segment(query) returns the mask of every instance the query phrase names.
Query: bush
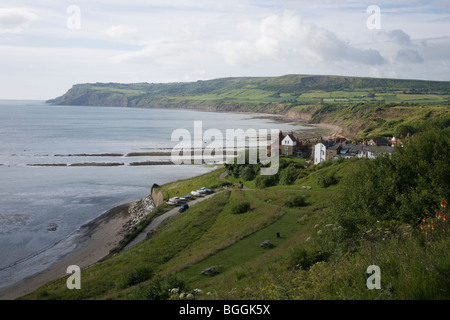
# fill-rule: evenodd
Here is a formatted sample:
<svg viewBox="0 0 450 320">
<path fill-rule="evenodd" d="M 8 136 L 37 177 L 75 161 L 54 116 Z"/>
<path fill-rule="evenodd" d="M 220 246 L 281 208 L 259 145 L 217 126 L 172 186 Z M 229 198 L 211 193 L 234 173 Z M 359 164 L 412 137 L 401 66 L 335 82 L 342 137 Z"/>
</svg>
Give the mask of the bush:
<svg viewBox="0 0 450 320">
<path fill-rule="evenodd" d="M 249 202 L 243 202 L 241 203 L 237 203 L 233 205 L 232 209 L 232 213 L 235 214 L 242 214 L 250 210 L 250 206 L 251 207 Z"/>
<path fill-rule="evenodd" d="M 289 198 L 286 202 L 286 206 L 291 207 L 300 207 L 305 206 L 307 205 L 306 198 L 302 195 L 298 194 L 290 197 Z"/>
<path fill-rule="evenodd" d="M 255 180 L 255 183 L 256 187 L 261 189 L 277 185 L 278 181 L 278 176 L 276 175 L 258 175 Z"/>
<path fill-rule="evenodd" d="M 325 261 L 328 259 L 328 255 L 322 252 L 318 249 L 302 249 L 298 250 L 291 251 L 289 266 L 293 269 L 300 269 L 307 270 L 314 264 L 318 262 Z"/>
<path fill-rule="evenodd" d="M 253 165 L 244 165 L 246 166 L 241 166 L 239 173 L 240 178 L 246 181 L 250 181 L 254 179 L 255 179 L 256 175 Z"/>
<path fill-rule="evenodd" d="M 169 290 L 176 288 L 178 288 L 180 292 L 186 290 L 186 286 L 185 282 L 181 279 L 173 275 L 163 276 L 165 277 L 159 276 L 154 278 L 150 283 L 143 286 L 135 293 L 136 299 L 157 300 L 166 300 L 170 298 L 170 294 Z"/>
<path fill-rule="evenodd" d="M 130 287 L 140 283 L 148 280 L 152 277 L 154 273 L 153 269 L 147 266 L 142 266 L 134 269 L 129 273 L 127 274 L 125 278 L 124 287 Z"/>
<path fill-rule="evenodd" d="M 280 171 L 280 177 L 279 184 L 282 185 L 291 185 L 297 178 L 298 174 L 297 169 L 296 169 L 294 164 L 292 162 L 288 167 Z"/>
<path fill-rule="evenodd" d="M 337 178 L 332 174 L 328 174 L 318 178 L 317 181 L 318 185 L 322 188 L 326 188 L 332 185 L 334 185 L 338 183 L 339 182 Z"/>
<path fill-rule="evenodd" d="M 403 148 L 397 148 L 392 157 L 379 157 L 373 160 L 364 160 L 356 162 L 352 171 L 344 179 L 340 193 L 335 202 L 336 215 L 338 222 L 345 230 L 345 235 L 354 238 L 375 227 L 376 221 L 395 220 L 409 224 L 416 224 L 424 216 L 430 216 L 435 214 L 436 203 L 444 199 L 450 199 L 450 164 L 448 160 L 450 156 L 450 134 L 444 130 L 433 130 L 413 136 Z"/>
</svg>

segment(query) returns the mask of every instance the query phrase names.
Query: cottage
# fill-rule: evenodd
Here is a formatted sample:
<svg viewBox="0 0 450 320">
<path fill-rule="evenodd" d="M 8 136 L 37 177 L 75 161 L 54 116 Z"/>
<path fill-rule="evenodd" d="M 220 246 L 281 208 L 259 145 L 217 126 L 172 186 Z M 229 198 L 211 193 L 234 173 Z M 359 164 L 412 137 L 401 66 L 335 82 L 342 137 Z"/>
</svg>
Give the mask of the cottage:
<svg viewBox="0 0 450 320">
<path fill-rule="evenodd" d="M 326 156 L 326 160 L 338 158 L 337 157 L 342 148 L 342 144 L 340 143 L 338 143 L 331 146 L 327 149 Z"/>
<path fill-rule="evenodd" d="M 292 155 L 296 154 L 297 150 L 297 145 L 298 143 L 296 138 L 291 134 L 287 134 L 283 139 L 281 142 L 281 146 L 282 150 L 281 149 L 282 154 L 287 155 Z"/>
<path fill-rule="evenodd" d="M 368 143 L 369 146 L 390 146 L 391 144 L 388 139 L 384 138 L 372 138 Z"/>
<path fill-rule="evenodd" d="M 344 144 L 341 149 L 340 154 L 341 157 L 348 159 L 357 157 L 360 151 L 362 150 L 363 146 L 364 145 L 352 144 Z"/>
</svg>

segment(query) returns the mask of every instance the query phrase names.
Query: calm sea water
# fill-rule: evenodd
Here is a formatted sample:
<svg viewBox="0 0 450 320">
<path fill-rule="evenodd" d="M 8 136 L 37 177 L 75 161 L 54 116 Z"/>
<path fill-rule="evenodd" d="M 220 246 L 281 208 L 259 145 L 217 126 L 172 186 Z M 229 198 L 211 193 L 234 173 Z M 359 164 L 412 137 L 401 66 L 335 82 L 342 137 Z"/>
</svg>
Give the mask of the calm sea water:
<svg viewBox="0 0 450 320">
<path fill-rule="evenodd" d="M 209 172 L 213 168 L 202 165 L 175 165 L 129 166 L 132 161 L 163 161 L 171 158 L 167 156 L 137 157 L 125 157 L 129 153 L 136 153 L 161 151 L 168 152 L 177 143 L 171 141 L 171 133 L 179 127 L 193 132 L 194 121 L 202 120 L 204 129 L 217 128 L 223 132 L 227 129 L 279 129 L 285 131 L 295 129 L 291 125 L 279 123 L 265 119 L 256 119 L 251 115 L 172 110 L 137 109 L 102 107 L 51 106 L 39 101 L 16 101 L 0 100 L 0 288 L 4 287 L 42 270 L 73 248 L 72 238 L 81 226 L 115 206 L 147 196 L 153 183 L 161 184 Z M 125 163 L 118 167 L 29 166 L 33 164 L 72 164 L 85 162 L 103 163 L 108 162 Z M 100 156 L 98 155 L 115 153 L 123 156 Z"/>
</svg>

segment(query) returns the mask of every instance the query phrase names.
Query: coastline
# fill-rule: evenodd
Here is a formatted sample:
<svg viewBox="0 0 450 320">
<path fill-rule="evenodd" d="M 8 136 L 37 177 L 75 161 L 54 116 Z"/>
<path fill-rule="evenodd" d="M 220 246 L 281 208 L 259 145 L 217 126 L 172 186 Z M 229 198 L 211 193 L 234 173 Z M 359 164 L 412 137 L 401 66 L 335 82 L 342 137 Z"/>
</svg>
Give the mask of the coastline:
<svg viewBox="0 0 450 320">
<path fill-rule="evenodd" d="M 111 249 L 115 248 L 123 238 L 126 232 L 126 224 L 131 220 L 127 209 L 135 202 L 130 202 L 111 209 L 95 219 L 80 228 L 81 233 L 76 239 L 76 248 L 41 272 L 20 281 L 7 287 L 0 289 L 0 300 L 13 300 L 24 296 L 34 291 L 46 283 L 63 277 L 68 275 L 66 272 L 68 266 L 72 265 L 76 265 L 83 269 L 87 268 L 98 262 L 108 255 Z"/>
<path fill-rule="evenodd" d="M 104 213 L 92 221 L 84 225 L 80 229 L 80 233 L 75 240 L 76 248 L 65 255 L 42 271 L 7 287 L 0 289 L 0 300 L 11 300 L 23 297 L 49 282 L 69 275 L 66 272 L 68 266 L 72 265 L 76 265 L 83 269 L 87 268 L 98 262 L 107 256 L 111 249 L 115 248 L 122 239 L 126 233 L 125 227 L 130 221 L 130 216 L 128 212 L 129 207 L 136 202 L 130 202 L 113 208 Z M 341 128 L 337 126 L 325 124 L 308 124 L 300 119 L 288 118 L 274 114 L 252 113 L 253 118 L 266 118 L 276 121 L 292 123 L 299 125 L 309 126 L 314 128 L 308 133 L 318 136 L 318 130 L 331 130 L 330 136 L 337 132 L 342 132 Z M 293 132 L 305 134 L 305 132 L 293 125 Z"/>
</svg>

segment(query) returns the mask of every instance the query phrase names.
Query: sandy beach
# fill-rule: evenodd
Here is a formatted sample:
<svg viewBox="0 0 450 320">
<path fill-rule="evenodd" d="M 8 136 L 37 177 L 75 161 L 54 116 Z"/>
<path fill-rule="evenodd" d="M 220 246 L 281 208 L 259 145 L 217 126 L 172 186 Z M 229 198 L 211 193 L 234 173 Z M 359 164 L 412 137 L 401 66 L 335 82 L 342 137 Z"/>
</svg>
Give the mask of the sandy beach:
<svg viewBox="0 0 450 320">
<path fill-rule="evenodd" d="M 76 265 L 84 269 L 94 264 L 109 254 L 110 250 L 114 248 L 123 238 L 126 232 L 125 225 L 130 219 L 128 212 L 128 208 L 133 203 L 127 203 L 114 208 L 103 214 L 81 228 L 81 234 L 76 240 L 76 248 L 71 252 L 43 271 L 20 282 L 0 290 L 0 300 L 13 300 L 28 294 L 48 282 L 68 275 L 66 272 L 68 266 L 72 265 Z"/>
</svg>

